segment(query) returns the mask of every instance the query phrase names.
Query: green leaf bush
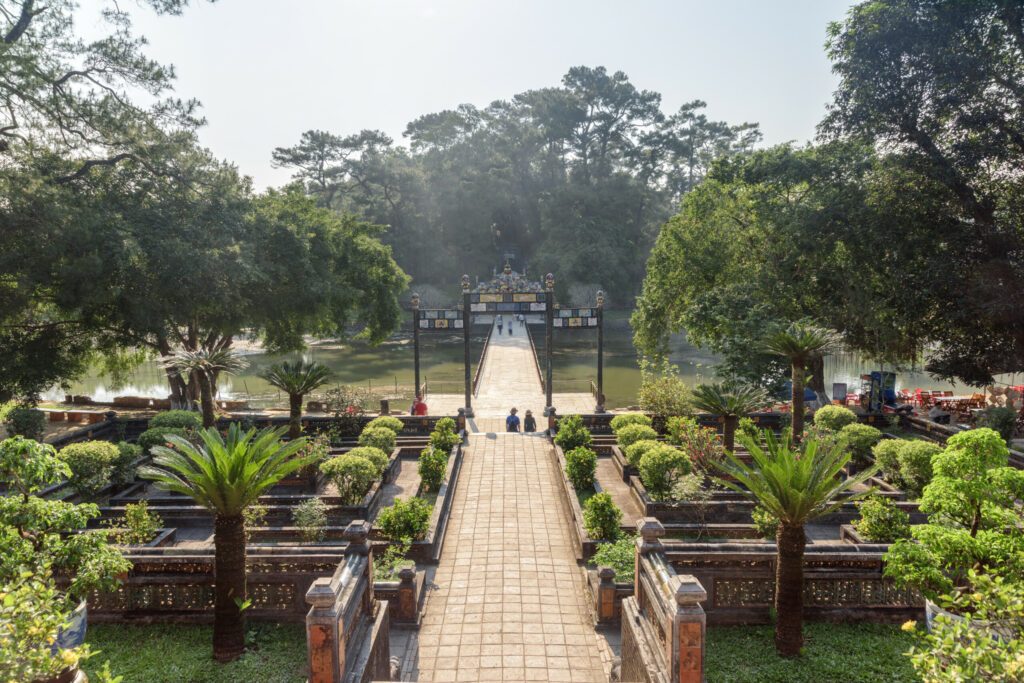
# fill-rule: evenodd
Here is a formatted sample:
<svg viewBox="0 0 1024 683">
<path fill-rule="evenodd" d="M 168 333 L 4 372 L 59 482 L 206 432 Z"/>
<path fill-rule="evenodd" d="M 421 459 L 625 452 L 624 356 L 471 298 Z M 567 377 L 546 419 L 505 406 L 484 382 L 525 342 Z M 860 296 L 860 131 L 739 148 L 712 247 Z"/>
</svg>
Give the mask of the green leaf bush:
<svg viewBox="0 0 1024 683">
<path fill-rule="evenodd" d="M 142 456 L 143 452 L 141 446 L 124 441 L 117 443 L 118 454 L 113 464 L 113 471 L 111 477 L 112 482 L 116 485 L 121 486 L 127 485 L 134 481 L 136 474 L 136 468 L 135 463 Z"/>
<path fill-rule="evenodd" d="M 1013 438 L 1016 430 L 1016 423 L 1018 415 L 1017 411 L 1007 407 L 994 406 L 985 409 L 978 415 L 977 426 L 990 428 L 998 432 L 1003 439 L 1009 444 Z"/>
<path fill-rule="evenodd" d="M 405 499 L 401 498 L 396 499 L 393 505 L 382 509 L 378 515 L 376 523 L 384 537 L 392 541 L 398 541 L 403 539 L 414 540 L 422 540 L 428 531 L 433 506 L 424 499 L 415 497 Z"/>
<path fill-rule="evenodd" d="M 762 538 L 773 541 L 776 540 L 778 529 L 780 525 L 779 519 L 762 506 L 756 505 L 752 511 L 751 515 L 755 529 Z"/>
<path fill-rule="evenodd" d="M 652 419 L 648 416 L 642 413 L 622 413 L 614 416 L 610 421 L 610 427 L 615 434 L 620 429 L 628 425 L 635 424 L 641 424 L 647 426 L 652 426 Z"/>
<path fill-rule="evenodd" d="M 635 443 L 642 440 L 656 440 L 658 436 L 657 432 L 650 426 L 639 424 L 631 424 L 623 427 L 617 432 L 616 437 L 618 445 L 622 448 L 626 448 Z"/>
<path fill-rule="evenodd" d="M 148 429 L 139 436 L 137 443 L 146 453 L 150 452 L 153 447 L 167 445 L 167 436 L 174 435 L 191 440 L 195 434 L 194 430 L 188 428 L 172 427 L 158 427 Z"/>
<path fill-rule="evenodd" d="M 588 498 L 583 507 L 583 525 L 589 537 L 595 540 L 616 540 L 621 532 L 620 525 L 622 515 L 621 511 L 608 493 L 598 493 Z"/>
<path fill-rule="evenodd" d="M 692 471 L 692 464 L 688 456 L 680 451 L 668 445 L 661 445 L 647 451 L 641 459 L 639 467 L 640 478 L 649 495 L 654 500 L 664 500 L 669 499 L 674 488 L 680 479 Z"/>
<path fill-rule="evenodd" d="M 404 430 L 404 423 L 399 418 L 392 416 L 380 416 L 371 420 L 367 423 L 366 428 L 385 428 L 390 430 L 397 436 Z"/>
<path fill-rule="evenodd" d="M 577 492 L 593 489 L 596 470 L 597 457 L 595 452 L 586 447 L 579 447 L 565 453 L 565 474 Z"/>
<path fill-rule="evenodd" d="M 317 496 L 304 501 L 294 508 L 292 515 L 295 526 L 299 528 L 302 540 L 309 543 L 317 543 L 323 541 L 326 534 L 328 506 Z"/>
<path fill-rule="evenodd" d="M 374 465 L 378 478 L 383 474 L 390 461 L 390 455 L 391 451 L 385 451 L 373 446 L 359 446 L 346 452 L 346 454 L 364 458 L 370 461 Z"/>
<path fill-rule="evenodd" d="M 444 451 L 429 447 L 421 452 L 418 462 L 418 471 L 421 479 L 421 483 L 425 490 L 432 491 L 439 491 L 445 476 L 447 468 L 448 454 Z"/>
<path fill-rule="evenodd" d="M 69 483 L 74 490 L 84 497 L 92 498 L 111 483 L 114 468 L 120 457 L 120 452 L 117 446 L 109 442 L 101 441 L 90 441 L 70 444 L 60 450 L 58 457 L 67 464 L 71 472 Z"/>
<path fill-rule="evenodd" d="M 149 510 L 147 500 L 143 500 L 138 503 L 130 503 L 126 505 L 123 518 L 118 522 L 113 523 L 116 527 L 113 534 L 118 543 L 125 545 L 143 545 L 153 540 L 163 525 L 161 517 L 156 512 Z"/>
<path fill-rule="evenodd" d="M 345 505 L 358 505 L 379 476 L 377 468 L 371 461 L 363 457 L 346 453 L 329 459 L 320 465 L 320 470 L 323 475 L 336 486 L 339 496 Z"/>
<path fill-rule="evenodd" d="M 443 452 L 447 458 L 455 446 L 461 442 L 461 437 L 456 430 L 456 425 L 454 420 L 446 417 L 438 420 L 429 438 L 430 446 L 436 450 Z"/>
<path fill-rule="evenodd" d="M 843 406 L 827 405 L 820 408 L 814 413 L 813 422 L 816 427 L 829 432 L 838 432 L 845 427 L 857 423 L 857 415 L 851 410 Z"/>
<path fill-rule="evenodd" d="M 619 539 L 611 543 L 600 544 L 591 561 L 592 565 L 596 567 L 609 567 L 615 570 L 615 582 L 620 583 L 633 583 L 635 576 L 635 537 L 623 534 Z"/>
<path fill-rule="evenodd" d="M 565 452 L 581 447 L 589 447 L 592 441 L 592 437 L 589 431 L 583 423 L 582 418 L 578 415 L 571 415 L 560 419 L 557 423 L 557 432 L 554 438 L 554 443 L 560 447 Z"/>
<path fill-rule="evenodd" d="M 629 464 L 638 468 L 643 455 L 650 450 L 663 445 L 661 442 L 650 439 L 645 439 L 636 442 L 623 449 L 624 454 Z"/>
<path fill-rule="evenodd" d="M 678 448 L 690 458 L 692 463 L 701 468 L 706 470 L 715 462 L 720 461 L 726 452 L 714 428 L 701 426 L 695 419 L 686 417 L 675 417 L 668 420 L 667 425 L 667 441 Z"/>
<path fill-rule="evenodd" d="M 843 426 L 839 431 L 837 437 L 837 443 L 841 448 L 850 453 L 852 462 L 862 468 L 869 466 L 872 459 L 872 449 L 882 440 L 882 433 L 877 429 L 868 425 L 854 423 Z"/>
<path fill-rule="evenodd" d="M 876 495 L 871 495 L 856 504 L 860 515 L 859 519 L 854 521 L 853 525 L 856 530 L 865 540 L 876 543 L 892 543 L 900 539 L 909 538 L 910 532 L 909 515 L 898 507 L 891 499 Z"/>
<path fill-rule="evenodd" d="M 202 425 L 202 419 L 200 414 L 196 412 L 185 410 L 171 410 L 158 413 L 149 420 L 148 429 L 159 428 L 172 428 L 198 430 Z"/>
<path fill-rule="evenodd" d="M 872 450 L 873 456 L 881 468 L 885 479 L 905 492 L 910 498 L 915 499 L 920 497 L 925 486 L 932 480 L 932 459 L 943 450 L 936 444 L 921 440 L 883 439 Z"/>
<path fill-rule="evenodd" d="M 751 418 L 743 417 L 739 419 L 737 430 L 737 436 L 743 435 L 759 444 L 762 440 L 762 431 L 757 424 Z"/>
<path fill-rule="evenodd" d="M 42 438 L 45 430 L 46 417 L 44 412 L 28 405 L 11 402 L 0 408 L 0 421 L 4 426 L 8 436 L 22 436 L 29 439 L 38 440 Z"/>
<path fill-rule="evenodd" d="M 379 449 L 386 453 L 390 453 L 394 450 L 396 443 L 396 435 L 392 430 L 382 427 L 368 427 L 363 429 L 358 438 L 358 444 L 361 446 L 367 446 Z"/>
</svg>

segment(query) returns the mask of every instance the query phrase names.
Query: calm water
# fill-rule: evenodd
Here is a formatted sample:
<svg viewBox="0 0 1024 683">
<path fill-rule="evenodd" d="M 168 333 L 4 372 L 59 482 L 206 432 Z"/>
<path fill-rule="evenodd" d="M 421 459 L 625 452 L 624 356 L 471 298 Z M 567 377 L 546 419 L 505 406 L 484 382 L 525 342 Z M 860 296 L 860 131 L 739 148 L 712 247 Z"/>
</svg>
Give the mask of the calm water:
<svg viewBox="0 0 1024 683">
<path fill-rule="evenodd" d="M 315 344 L 305 353 L 305 357 L 326 364 L 334 371 L 333 383 L 357 385 L 385 396 L 410 397 L 413 383 L 413 347 L 410 333 L 406 332 L 376 347 L 355 343 L 342 344 L 330 342 Z M 609 408 L 633 405 L 640 382 L 640 373 L 632 343 L 627 313 L 611 310 L 605 317 L 605 392 Z M 555 392 L 589 391 L 589 381 L 596 379 L 596 331 L 575 331 L 555 330 L 553 340 Z M 421 338 L 421 373 L 435 393 L 462 393 L 463 351 L 461 335 L 423 334 Z M 137 369 L 126 386 L 114 387 L 107 378 L 91 375 L 73 384 L 71 393 L 91 396 L 96 400 L 107 401 L 118 395 L 165 397 L 168 392 L 163 372 L 154 360 Z M 236 375 L 221 378 L 218 397 L 246 399 L 258 406 L 286 405 L 286 398 L 257 375 L 269 365 L 283 358 L 262 353 L 247 355 L 250 367 Z M 713 380 L 715 356 L 688 344 L 681 335 L 672 339 L 670 353 L 671 361 L 679 366 L 681 378 L 690 385 Z M 830 389 L 833 382 L 844 382 L 853 388 L 859 387 L 859 375 L 879 368 L 869 366 L 852 354 L 839 354 L 826 360 L 826 387 Z M 933 380 L 923 373 L 902 372 L 897 374 L 897 388 L 954 389 L 961 393 L 969 390 Z M 473 371 L 479 358 L 484 335 L 474 335 L 472 349 Z M 64 391 L 54 389 L 45 396 L 51 400 L 63 398 Z M 535 339 L 543 345 L 543 327 L 535 326 Z"/>
</svg>

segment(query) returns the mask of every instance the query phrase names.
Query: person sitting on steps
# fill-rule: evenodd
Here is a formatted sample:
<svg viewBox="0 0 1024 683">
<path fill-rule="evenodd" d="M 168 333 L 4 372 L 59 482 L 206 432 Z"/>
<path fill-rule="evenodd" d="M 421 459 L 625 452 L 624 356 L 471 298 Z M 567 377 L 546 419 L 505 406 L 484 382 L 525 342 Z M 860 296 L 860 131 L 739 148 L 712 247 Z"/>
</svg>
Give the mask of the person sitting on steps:
<svg viewBox="0 0 1024 683">
<path fill-rule="evenodd" d="M 532 414 L 531 410 L 527 410 L 525 414 L 523 430 L 524 433 L 531 433 L 536 432 L 536 420 Z"/>
<path fill-rule="evenodd" d="M 517 409 L 513 407 L 506 419 L 506 431 L 518 433 L 520 430 L 520 419 L 517 414 Z"/>
</svg>

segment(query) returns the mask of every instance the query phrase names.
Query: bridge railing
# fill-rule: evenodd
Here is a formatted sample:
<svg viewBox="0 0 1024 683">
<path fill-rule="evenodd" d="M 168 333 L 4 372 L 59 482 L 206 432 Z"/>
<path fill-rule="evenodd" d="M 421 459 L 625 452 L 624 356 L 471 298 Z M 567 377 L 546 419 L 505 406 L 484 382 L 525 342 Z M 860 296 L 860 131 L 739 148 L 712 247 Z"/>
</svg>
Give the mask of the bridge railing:
<svg viewBox="0 0 1024 683">
<path fill-rule="evenodd" d="M 545 377 L 538 354 L 532 331 L 530 329 L 529 325 L 527 325 L 527 334 L 529 341 L 534 362 L 534 366 L 538 376 L 542 391 L 546 391 L 546 386 Z"/>
<path fill-rule="evenodd" d="M 479 383 L 481 379 L 486 355 L 494 328 L 493 323 L 488 329 L 481 352 L 479 361 L 473 375 L 472 388 L 473 396 L 476 396 L 478 392 Z"/>
</svg>

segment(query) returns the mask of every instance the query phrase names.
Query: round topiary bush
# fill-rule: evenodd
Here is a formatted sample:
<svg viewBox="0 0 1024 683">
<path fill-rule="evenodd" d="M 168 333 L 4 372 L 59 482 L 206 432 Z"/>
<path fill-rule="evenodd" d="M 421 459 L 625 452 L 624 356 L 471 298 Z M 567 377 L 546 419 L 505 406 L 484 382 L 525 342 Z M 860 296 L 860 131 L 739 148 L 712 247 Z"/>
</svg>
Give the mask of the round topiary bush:
<svg viewBox="0 0 1024 683">
<path fill-rule="evenodd" d="M 73 489 L 83 496 L 92 497 L 111 483 L 111 477 L 114 471 L 114 466 L 119 457 L 119 450 L 113 443 L 102 441 L 91 441 L 87 442 L 74 443 L 64 447 L 57 456 L 68 465 L 72 474 L 69 483 Z"/>
<path fill-rule="evenodd" d="M 585 447 L 579 447 L 565 453 L 565 472 L 570 482 L 578 492 L 593 489 L 597 458 L 595 452 Z"/>
<path fill-rule="evenodd" d="M 440 452 L 444 453 L 446 458 L 457 444 L 461 442 L 461 436 L 455 431 L 456 425 L 454 421 L 450 418 L 441 418 L 436 424 L 434 429 L 430 435 L 429 441 L 432 448 Z"/>
<path fill-rule="evenodd" d="M 8 436 L 21 436 L 35 440 L 41 440 L 45 431 L 46 418 L 44 413 L 30 405 L 25 405 L 14 402 L 10 402 L 0 407 L 0 420 L 3 424 Z"/>
<path fill-rule="evenodd" d="M 892 543 L 900 539 L 910 537 L 909 514 L 897 507 L 892 500 L 878 495 L 871 495 L 856 504 L 861 517 L 852 523 L 857 532 L 867 540 L 876 543 Z"/>
<path fill-rule="evenodd" d="M 358 505 L 369 490 L 378 477 L 377 468 L 371 461 L 363 457 L 348 454 L 344 454 L 327 460 L 320 465 L 320 470 L 336 487 L 343 504 L 350 505 Z"/>
<path fill-rule="evenodd" d="M 143 452 L 141 446 L 123 441 L 117 443 L 118 455 L 113 464 L 113 471 L 111 477 L 113 483 L 122 486 L 130 483 L 135 480 L 136 471 L 135 462 L 142 456 Z"/>
<path fill-rule="evenodd" d="M 384 537 L 392 541 L 407 540 L 420 540 L 424 538 L 429 529 L 431 515 L 433 506 L 422 498 L 413 497 L 407 499 L 397 498 L 393 505 L 382 509 L 378 515 L 376 523 Z"/>
<path fill-rule="evenodd" d="M 635 443 L 642 440 L 656 440 L 658 435 L 656 431 L 650 426 L 639 424 L 633 424 L 622 427 L 616 434 L 618 445 L 622 448 L 626 448 Z"/>
<path fill-rule="evenodd" d="M 396 436 L 401 433 L 404 428 L 404 423 L 399 418 L 392 416 L 380 416 L 369 421 L 364 429 L 373 428 L 385 428 L 391 430 Z"/>
<path fill-rule="evenodd" d="M 422 486 L 428 491 L 438 491 L 443 481 L 447 469 L 448 453 L 429 447 L 421 452 L 418 463 L 418 469 Z"/>
<path fill-rule="evenodd" d="M 815 412 L 813 418 L 814 425 L 821 429 L 832 432 L 837 432 L 846 426 L 857 422 L 857 416 L 854 412 L 843 406 L 828 405 L 822 407 Z"/>
<path fill-rule="evenodd" d="M 389 464 L 389 453 L 372 446 L 359 446 L 346 452 L 346 454 L 365 458 L 375 465 L 378 477 L 382 474 Z"/>
<path fill-rule="evenodd" d="M 148 425 L 149 429 L 158 428 L 166 428 L 199 429 L 202 425 L 202 420 L 200 414 L 196 412 L 185 410 L 169 410 L 157 414 L 151 418 Z"/>
<path fill-rule="evenodd" d="M 872 450 L 882 438 L 882 433 L 877 429 L 868 425 L 858 424 L 848 424 L 838 431 L 837 442 L 839 447 L 849 452 L 852 460 L 858 467 L 865 467 L 870 464 Z"/>
<path fill-rule="evenodd" d="M 899 439 L 882 439 L 872 448 L 872 455 L 882 474 L 887 481 L 897 487 L 903 487 L 899 464 L 899 453 L 906 441 Z"/>
<path fill-rule="evenodd" d="M 625 413 L 614 416 L 610 422 L 610 426 L 613 432 L 617 433 L 619 429 L 628 425 L 635 424 L 641 424 L 647 426 L 652 426 L 652 419 L 647 415 L 640 413 Z"/>
<path fill-rule="evenodd" d="M 572 415 L 563 418 L 557 421 L 557 433 L 554 438 L 554 443 L 567 452 L 579 447 L 589 447 L 592 441 L 592 437 L 589 431 L 583 423 L 582 418 L 578 415 Z"/>
<path fill-rule="evenodd" d="M 395 433 L 390 429 L 382 427 L 368 427 L 363 429 L 358 439 L 359 446 L 369 446 L 377 448 L 387 453 L 391 453 L 395 449 L 396 439 Z"/>
<path fill-rule="evenodd" d="M 620 534 L 620 523 L 622 515 L 621 511 L 615 504 L 610 495 L 606 493 L 598 493 L 588 498 L 583 507 L 583 525 L 589 537 L 595 540 L 615 540 Z"/>
<path fill-rule="evenodd" d="M 640 462 L 644 454 L 650 450 L 664 444 L 658 441 L 650 439 L 644 439 L 634 443 L 624 449 L 624 454 L 628 463 L 634 467 L 639 467 Z"/>
<path fill-rule="evenodd" d="M 169 427 L 161 427 L 148 429 L 139 436 L 137 443 L 145 452 L 149 452 L 154 446 L 163 445 L 167 445 L 167 435 L 176 435 L 186 439 L 190 439 L 194 433 L 189 429 Z"/>
<path fill-rule="evenodd" d="M 664 500 L 669 498 L 676 483 L 684 476 L 690 473 L 693 465 L 687 455 L 670 446 L 661 445 L 647 451 L 641 459 L 639 467 L 641 481 L 653 500 Z"/>
<path fill-rule="evenodd" d="M 902 488 L 911 498 L 918 498 L 922 495 L 924 488 L 931 482 L 933 475 L 932 460 L 943 450 L 937 444 L 921 440 L 902 441 L 903 445 L 898 453 L 899 473 Z"/>
</svg>

